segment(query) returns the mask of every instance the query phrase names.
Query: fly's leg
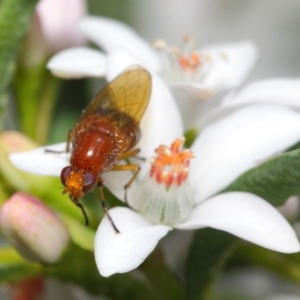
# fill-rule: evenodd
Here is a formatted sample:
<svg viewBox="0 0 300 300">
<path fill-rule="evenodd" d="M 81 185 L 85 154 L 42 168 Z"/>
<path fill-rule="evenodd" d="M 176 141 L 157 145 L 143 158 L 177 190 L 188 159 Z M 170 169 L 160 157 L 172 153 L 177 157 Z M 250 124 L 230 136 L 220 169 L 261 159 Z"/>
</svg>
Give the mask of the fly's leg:
<svg viewBox="0 0 300 300">
<path fill-rule="evenodd" d="M 127 195 L 127 190 L 131 185 L 137 177 L 139 172 L 140 172 L 140 166 L 138 165 L 132 164 L 128 164 L 126 165 L 115 165 L 112 170 L 121 171 L 131 171 L 135 172 L 135 173 L 129 181 L 124 187 L 125 193 L 124 198 L 127 205 L 130 206 L 128 202 Z M 134 156 L 136 158 L 144 161 L 145 159 L 140 157 L 135 156 L 141 151 L 139 150 L 141 149 L 133 149 L 123 153 L 121 159 L 123 159 L 129 158 Z"/>
<path fill-rule="evenodd" d="M 140 149 L 134 149 L 130 150 L 124 153 L 123 154 L 121 158 L 122 159 L 126 159 L 132 157 L 133 157 L 140 160 L 145 161 L 145 158 L 137 156 L 136 156 L 140 151 Z"/>
<path fill-rule="evenodd" d="M 88 226 L 89 226 L 89 220 L 86 212 L 82 204 L 78 201 L 71 199 L 74 204 L 80 208 L 84 217 L 85 221 L 85 225 Z"/>
<path fill-rule="evenodd" d="M 45 149 L 44 152 L 47 153 L 51 153 L 58 154 L 67 153 L 70 151 L 64 150 L 59 151 L 57 150 Z"/>
<path fill-rule="evenodd" d="M 134 174 L 124 187 L 125 191 L 125 200 L 126 204 L 130 206 L 128 203 L 127 196 L 127 190 L 131 185 L 137 177 L 141 169 L 142 168 L 138 165 L 133 164 L 130 164 L 126 165 L 115 165 L 112 169 L 112 170 L 117 171 L 131 171 L 135 172 Z"/>
<path fill-rule="evenodd" d="M 66 152 L 68 152 L 69 154 L 70 151 L 71 137 L 72 130 L 69 130 L 67 139 Z"/>
<path fill-rule="evenodd" d="M 107 206 L 104 195 L 103 190 L 102 180 L 99 177 L 98 187 L 100 195 L 100 198 L 102 206 L 103 209 L 110 222 L 116 233 L 120 233 L 120 232 L 114 223 L 112 218 L 108 211 Z"/>
<path fill-rule="evenodd" d="M 65 150 L 57 151 L 58 150 L 45 149 L 45 153 L 56 153 L 54 154 L 68 153 L 70 152 L 71 136 L 71 132 L 73 131 L 69 130 L 67 139 L 67 143 L 66 148 Z"/>
<path fill-rule="evenodd" d="M 137 155 L 140 151 L 140 149 L 133 149 L 128 151 L 124 153 L 123 152 L 121 159 L 126 159 Z"/>
</svg>

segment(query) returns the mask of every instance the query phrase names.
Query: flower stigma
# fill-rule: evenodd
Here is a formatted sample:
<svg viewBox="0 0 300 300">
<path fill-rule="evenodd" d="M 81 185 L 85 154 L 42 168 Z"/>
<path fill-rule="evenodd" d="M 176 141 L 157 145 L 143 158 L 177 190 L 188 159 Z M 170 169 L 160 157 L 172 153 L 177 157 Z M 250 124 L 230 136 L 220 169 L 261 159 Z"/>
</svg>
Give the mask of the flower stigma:
<svg viewBox="0 0 300 300">
<path fill-rule="evenodd" d="M 191 36 L 188 35 L 183 38 L 184 46 L 183 50 L 173 46 L 168 46 L 164 40 L 159 39 L 153 42 L 153 48 L 157 50 L 160 56 L 165 72 L 164 76 L 170 81 L 175 80 L 181 80 L 187 82 L 192 80 L 199 82 L 203 82 L 214 68 L 220 61 L 225 62 L 229 59 L 225 53 L 218 53 L 218 55 L 212 55 L 208 53 L 202 52 L 198 49 L 196 49 L 195 39 Z"/>
<path fill-rule="evenodd" d="M 170 225 L 174 225 L 180 223 L 186 219 L 192 211 L 193 205 L 193 199 L 190 187 L 187 180 L 189 172 L 189 167 L 190 161 L 194 156 L 193 151 L 186 149 L 182 150 L 185 138 L 177 138 L 170 147 L 161 144 L 156 150 L 156 156 L 151 159 L 151 166 L 149 174 L 143 178 L 137 189 L 132 206 L 152 222 Z"/>
</svg>

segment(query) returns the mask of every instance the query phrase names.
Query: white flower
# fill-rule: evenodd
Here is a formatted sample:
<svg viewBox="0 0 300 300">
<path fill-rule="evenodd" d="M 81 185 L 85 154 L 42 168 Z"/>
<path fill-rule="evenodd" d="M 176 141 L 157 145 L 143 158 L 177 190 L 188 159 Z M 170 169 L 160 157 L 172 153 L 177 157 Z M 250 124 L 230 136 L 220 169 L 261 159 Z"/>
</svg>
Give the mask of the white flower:
<svg viewBox="0 0 300 300">
<path fill-rule="evenodd" d="M 157 52 L 130 27 L 118 21 L 102 17 L 87 16 L 80 21 L 79 30 L 90 40 L 100 47 L 105 52 L 85 47 L 76 47 L 65 50 L 55 55 L 48 63 L 48 67 L 55 76 L 67 78 L 94 77 L 101 77 L 106 76 L 109 80 L 110 61 L 118 59 L 118 63 L 128 66 L 133 57 L 134 61 L 138 60 L 140 65 L 153 72 L 160 72 L 164 78 L 169 84 L 180 109 L 183 120 L 186 128 L 192 127 L 198 127 L 198 116 L 215 106 L 218 99 L 208 101 L 217 91 L 232 88 L 241 84 L 256 62 L 257 56 L 257 49 L 251 41 L 246 41 L 208 46 L 200 49 L 196 49 L 190 39 L 187 40 L 185 49 L 181 51 L 167 46 L 163 43 L 156 42 Z"/>
<path fill-rule="evenodd" d="M 186 155 L 187 161 L 175 160 L 175 169 L 165 163 L 162 168 L 174 174 L 181 173 L 182 184 L 166 186 L 165 181 L 149 175 L 151 166 L 149 161 L 154 155 L 154 150 L 161 145 L 169 145 L 183 134 L 183 126 L 178 109 L 171 94 L 161 79 L 152 73 L 152 93 L 149 106 L 141 122 L 142 137 L 137 147 L 141 149 L 140 156 L 146 158 L 145 162 L 139 160 L 142 170 L 128 191 L 128 201 L 137 211 L 127 208 L 118 207 L 110 210 L 113 220 L 121 233 L 117 235 L 105 216 L 97 231 L 95 241 L 95 256 L 100 273 L 104 276 L 130 271 L 138 266 L 154 248 L 160 239 L 173 228 L 184 230 L 207 227 L 223 230 L 269 249 L 287 253 L 300 251 L 300 245 L 293 229 L 283 217 L 266 201 L 252 194 L 240 192 L 225 193 L 216 195 L 242 173 L 266 159 L 288 148 L 300 139 L 300 114 L 290 106 L 298 104 L 294 101 L 298 96 L 299 80 L 277 80 L 275 85 L 269 81 L 256 83 L 244 89 L 227 104 L 228 98 L 203 124 L 202 132 L 196 139 L 191 149 L 196 158 Z M 59 176 L 61 169 L 69 163 L 65 154 L 59 155 L 44 153 L 44 147 L 35 150 L 9 156 L 12 163 L 20 169 L 37 174 Z M 124 198 L 124 185 L 133 174 L 125 172 L 108 172 L 103 175 L 104 184 L 120 199 Z M 118 64 L 117 55 L 108 66 L 108 78 L 112 78 L 124 68 L 123 63 Z M 166 199 L 173 201 L 172 209 L 182 208 L 179 215 L 166 210 Z M 64 149 L 65 143 L 46 147 L 50 149 Z M 180 139 L 173 146 L 173 150 L 179 149 Z M 143 208 L 144 201 L 148 201 L 148 207 Z M 157 168 L 158 175 L 164 174 Z"/>
<path fill-rule="evenodd" d="M 89 77 L 101 77 L 107 75 L 107 61 L 114 52 L 123 49 L 139 60 L 141 65 L 151 71 L 160 72 L 164 78 L 170 85 L 178 101 L 183 101 L 183 106 L 190 101 L 196 106 L 195 100 L 204 101 L 220 90 L 234 87 L 241 84 L 253 66 L 257 58 L 257 49 L 251 41 L 246 41 L 208 46 L 200 49 L 196 48 L 189 38 L 186 42 L 185 49 L 182 51 L 173 47 L 169 47 L 163 42 L 155 42 L 157 50 L 153 48 L 126 24 L 108 18 L 87 16 L 79 23 L 79 28 L 86 37 L 100 47 L 103 51 L 83 47 L 71 48 L 55 55 L 48 63 L 48 67 L 56 76 L 68 78 Z M 128 59 L 124 55 L 123 60 Z"/>
</svg>

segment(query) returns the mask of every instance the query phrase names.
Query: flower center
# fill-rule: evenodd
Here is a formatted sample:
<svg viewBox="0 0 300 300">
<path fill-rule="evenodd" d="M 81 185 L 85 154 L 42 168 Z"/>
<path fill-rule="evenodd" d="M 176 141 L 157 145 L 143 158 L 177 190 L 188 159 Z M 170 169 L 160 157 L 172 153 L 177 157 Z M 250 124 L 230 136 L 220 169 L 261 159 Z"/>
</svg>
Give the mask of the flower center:
<svg viewBox="0 0 300 300">
<path fill-rule="evenodd" d="M 197 81 L 199 84 L 205 81 L 211 72 L 220 62 L 223 63 L 227 61 L 227 57 L 225 53 L 221 53 L 214 55 L 203 51 L 197 50 L 195 46 L 195 42 L 194 38 L 190 36 L 183 37 L 184 45 L 182 50 L 176 47 L 172 47 L 168 46 L 166 42 L 162 40 L 157 40 L 153 43 L 153 47 L 157 50 L 160 56 L 163 67 L 163 75 L 169 82 L 176 81 Z"/>
<path fill-rule="evenodd" d="M 150 177 L 154 178 L 158 184 L 164 184 L 167 189 L 172 185 L 180 186 L 187 178 L 189 170 L 190 159 L 194 157 L 193 151 L 187 150 L 181 150 L 184 140 L 183 138 L 177 138 L 172 144 L 170 148 L 163 145 L 159 146 L 156 150 L 157 156 L 152 158 L 151 162 Z"/>
<path fill-rule="evenodd" d="M 183 70 L 184 70 L 187 72 L 193 72 L 199 68 L 201 63 L 200 56 L 198 53 L 194 52 L 195 53 L 192 53 L 188 56 L 181 55 L 179 58 L 179 63 Z"/>
<path fill-rule="evenodd" d="M 150 173 L 141 180 L 134 194 L 131 205 L 148 219 L 153 222 L 171 225 L 177 224 L 185 220 L 190 214 L 194 204 L 192 192 L 188 184 L 187 179 L 189 171 L 189 165 L 190 161 L 194 156 L 193 152 L 189 150 L 181 150 L 182 146 L 184 142 L 184 138 L 177 138 L 170 147 L 162 145 L 156 149 L 156 156 L 151 161 Z"/>
</svg>

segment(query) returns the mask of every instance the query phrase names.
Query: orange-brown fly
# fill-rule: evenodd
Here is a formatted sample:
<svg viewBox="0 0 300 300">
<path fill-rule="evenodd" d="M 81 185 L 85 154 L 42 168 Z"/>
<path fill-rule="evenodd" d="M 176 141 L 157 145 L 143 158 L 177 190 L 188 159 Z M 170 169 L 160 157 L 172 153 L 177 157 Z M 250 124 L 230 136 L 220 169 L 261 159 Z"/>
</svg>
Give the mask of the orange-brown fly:
<svg viewBox="0 0 300 300">
<path fill-rule="evenodd" d="M 101 176 L 104 172 L 113 170 L 118 171 L 133 171 L 134 175 L 125 186 L 125 199 L 126 197 L 126 190 L 136 178 L 140 170 L 140 166 L 135 164 L 117 164 L 120 160 L 134 156 L 140 151 L 134 148 L 140 137 L 140 131 L 139 124 L 148 104 L 151 92 L 151 76 L 144 68 L 136 67 L 125 72 L 120 75 L 101 90 L 86 108 L 75 126 L 69 133 L 67 143 L 66 151 L 70 153 L 70 165 L 62 169 L 61 174 L 61 181 L 65 187 L 63 193 L 68 193 L 71 200 L 81 209 L 87 226 L 89 222 L 88 218 L 80 199 L 87 193 L 93 190 L 96 185 L 99 189 L 102 206 L 114 229 L 118 233 L 119 231 L 113 221 L 107 209 L 103 191 L 103 182 Z"/>
</svg>

